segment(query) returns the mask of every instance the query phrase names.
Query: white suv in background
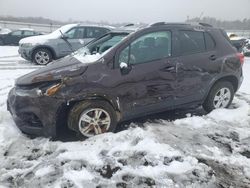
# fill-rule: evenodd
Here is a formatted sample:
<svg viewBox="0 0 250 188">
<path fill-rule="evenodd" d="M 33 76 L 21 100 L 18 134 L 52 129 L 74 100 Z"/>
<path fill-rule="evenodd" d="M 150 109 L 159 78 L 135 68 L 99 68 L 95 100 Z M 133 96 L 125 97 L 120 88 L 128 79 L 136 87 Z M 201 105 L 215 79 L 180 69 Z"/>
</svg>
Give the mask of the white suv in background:
<svg viewBox="0 0 250 188">
<path fill-rule="evenodd" d="M 113 27 L 105 26 L 90 26 L 78 24 L 69 24 L 62 27 L 49 34 L 45 35 L 30 37 L 23 39 L 19 42 L 19 53 L 24 59 L 29 60 L 41 65 L 45 65 L 54 59 L 57 59 L 65 56 L 78 49 L 82 47 L 92 40 L 101 36 L 110 31 Z"/>
</svg>

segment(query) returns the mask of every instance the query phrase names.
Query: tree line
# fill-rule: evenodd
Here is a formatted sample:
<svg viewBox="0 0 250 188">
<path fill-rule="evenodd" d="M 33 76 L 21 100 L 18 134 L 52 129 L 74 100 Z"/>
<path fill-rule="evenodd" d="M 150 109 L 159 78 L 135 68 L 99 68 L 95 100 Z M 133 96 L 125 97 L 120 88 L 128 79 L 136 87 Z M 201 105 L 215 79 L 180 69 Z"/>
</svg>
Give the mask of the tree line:
<svg viewBox="0 0 250 188">
<path fill-rule="evenodd" d="M 186 22 L 198 22 L 207 23 L 212 25 L 216 27 L 224 28 L 226 30 L 250 30 L 250 19 L 244 18 L 246 19 L 241 20 L 227 21 L 223 21 L 215 18 L 209 17 L 205 17 L 201 18 L 195 17 L 197 18 L 187 19 Z"/>
</svg>

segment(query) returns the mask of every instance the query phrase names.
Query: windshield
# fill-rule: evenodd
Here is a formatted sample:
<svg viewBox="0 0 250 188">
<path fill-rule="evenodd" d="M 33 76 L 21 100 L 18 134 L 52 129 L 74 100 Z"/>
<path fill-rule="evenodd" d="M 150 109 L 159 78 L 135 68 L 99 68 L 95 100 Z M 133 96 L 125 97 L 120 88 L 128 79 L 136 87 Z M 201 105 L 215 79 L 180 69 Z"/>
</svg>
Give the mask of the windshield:
<svg viewBox="0 0 250 188">
<path fill-rule="evenodd" d="M 101 54 L 106 51 L 112 47 L 116 46 L 120 41 L 128 35 L 128 33 L 109 33 L 100 38 L 99 39 L 92 42 L 91 42 L 84 47 L 79 49 L 79 50 L 75 52 L 75 54 L 85 56 L 83 55 Z"/>
</svg>

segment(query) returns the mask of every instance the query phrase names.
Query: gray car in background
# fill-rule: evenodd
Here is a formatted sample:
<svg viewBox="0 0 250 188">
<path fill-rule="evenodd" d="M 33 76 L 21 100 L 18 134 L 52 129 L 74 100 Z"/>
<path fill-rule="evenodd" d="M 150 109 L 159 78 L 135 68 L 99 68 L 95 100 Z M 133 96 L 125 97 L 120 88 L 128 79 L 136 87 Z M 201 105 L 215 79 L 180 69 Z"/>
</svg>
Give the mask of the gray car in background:
<svg viewBox="0 0 250 188">
<path fill-rule="evenodd" d="M 46 35 L 30 37 L 23 39 L 19 42 L 19 53 L 23 58 L 27 60 L 32 61 L 40 65 L 45 65 L 54 60 L 63 57 L 84 46 L 89 42 L 94 39 L 99 37 L 105 34 L 113 29 L 112 27 L 96 26 L 90 26 L 78 24 L 68 24 L 70 25 L 65 25 L 51 33 Z"/>
</svg>

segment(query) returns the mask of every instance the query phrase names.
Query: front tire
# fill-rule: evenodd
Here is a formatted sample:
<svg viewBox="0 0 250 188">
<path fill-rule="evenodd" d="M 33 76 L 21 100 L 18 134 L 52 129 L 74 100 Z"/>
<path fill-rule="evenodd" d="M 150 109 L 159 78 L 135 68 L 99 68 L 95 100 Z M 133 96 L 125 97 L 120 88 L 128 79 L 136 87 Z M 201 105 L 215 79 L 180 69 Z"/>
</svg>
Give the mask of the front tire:
<svg viewBox="0 0 250 188">
<path fill-rule="evenodd" d="M 232 102 L 234 95 L 235 92 L 233 86 L 230 82 L 226 81 L 222 81 L 215 84 L 210 91 L 203 105 L 204 110 L 208 112 L 210 112 L 215 109 L 222 108 L 228 108 Z"/>
<path fill-rule="evenodd" d="M 40 48 L 36 50 L 35 50 L 33 54 L 33 58 L 32 58 L 35 63 L 39 65 L 46 65 L 50 62 L 52 61 L 52 53 L 50 52 L 51 51 L 45 48 Z"/>
<path fill-rule="evenodd" d="M 117 121 L 116 114 L 113 108 L 108 102 L 102 101 L 82 101 L 75 105 L 70 111 L 68 118 L 68 127 L 73 130 L 76 131 L 79 138 L 87 138 L 100 134 L 107 132 L 113 132 L 115 129 L 117 125 Z"/>
</svg>

